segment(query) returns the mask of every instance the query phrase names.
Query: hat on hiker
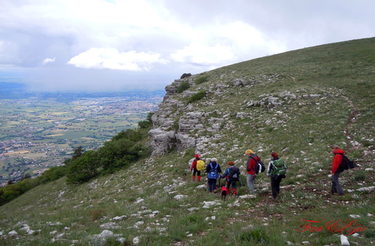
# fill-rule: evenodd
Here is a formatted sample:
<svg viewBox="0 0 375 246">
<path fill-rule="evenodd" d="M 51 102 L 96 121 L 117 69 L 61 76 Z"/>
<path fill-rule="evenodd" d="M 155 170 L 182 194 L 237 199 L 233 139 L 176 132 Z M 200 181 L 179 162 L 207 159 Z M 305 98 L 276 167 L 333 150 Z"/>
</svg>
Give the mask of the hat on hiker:
<svg viewBox="0 0 375 246">
<path fill-rule="evenodd" d="M 278 158 L 278 154 L 276 152 L 272 152 L 271 156 L 275 158 Z"/>
<path fill-rule="evenodd" d="M 251 149 L 247 149 L 246 152 L 246 154 L 254 154 L 254 153 Z"/>
<path fill-rule="evenodd" d="M 212 162 L 217 162 L 217 159 L 216 158 L 212 158 Z"/>
<path fill-rule="evenodd" d="M 199 155 L 197 154 L 195 154 L 195 158 L 199 158 Z"/>
<path fill-rule="evenodd" d="M 228 165 L 234 165 L 236 164 L 232 161 L 230 161 L 229 160 Z"/>
</svg>

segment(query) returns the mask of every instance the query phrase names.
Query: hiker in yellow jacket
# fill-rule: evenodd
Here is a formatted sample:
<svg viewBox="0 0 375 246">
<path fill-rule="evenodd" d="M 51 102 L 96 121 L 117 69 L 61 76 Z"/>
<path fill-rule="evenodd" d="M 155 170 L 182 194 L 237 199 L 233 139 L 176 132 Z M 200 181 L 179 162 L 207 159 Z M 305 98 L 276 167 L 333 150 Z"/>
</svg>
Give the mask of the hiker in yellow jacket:
<svg viewBox="0 0 375 246">
<path fill-rule="evenodd" d="M 200 159 L 198 153 L 197 155 L 196 153 L 195 158 L 193 162 L 191 167 L 191 171 L 193 171 L 193 182 L 195 182 L 195 177 L 197 173 L 198 178 L 198 182 L 200 182 L 201 176 L 200 177 L 201 172 L 204 168 L 204 162 Z M 203 166 L 202 164 L 203 162 Z"/>
</svg>

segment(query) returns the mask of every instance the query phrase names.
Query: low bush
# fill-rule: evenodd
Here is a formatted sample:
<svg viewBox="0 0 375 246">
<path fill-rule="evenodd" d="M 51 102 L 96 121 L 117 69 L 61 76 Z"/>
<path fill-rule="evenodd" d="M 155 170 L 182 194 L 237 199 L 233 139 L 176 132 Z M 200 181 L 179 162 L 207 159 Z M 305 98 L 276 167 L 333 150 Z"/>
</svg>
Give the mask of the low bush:
<svg viewBox="0 0 375 246">
<path fill-rule="evenodd" d="M 35 179 L 26 178 L 28 179 L 24 179 L 21 181 L 16 183 L 10 184 L 0 188 L 0 206 L 16 198 L 27 191 L 37 186 L 39 182 Z"/>
<path fill-rule="evenodd" d="M 153 113 L 151 112 L 149 112 L 147 116 L 146 120 L 142 121 L 139 121 L 138 124 L 139 128 L 144 129 L 146 129 L 152 127 L 153 123 L 152 122 L 152 118 L 151 120 Z"/>
<path fill-rule="evenodd" d="M 111 141 L 105 143 L 104 146 L 96 151 L 90 151 L 86 152 L 79 158 L 70 161 L 66 171 L 67 182 L 71 184 L 78 184 L 86 182 L 100 174 L 101 175 L 114 172 L 129 164 L 136 162 L 141 158 L 146 156 L 151 153 L 146 146 L 140 142 L 147 136 L 147 132 L 142 128 L 137 130 L 129 129 L 121 132 L 113 137 Z M 152 115 L 149 115 L 150 120 Z"/>
<path fill-rule="evenodd" d="M 88 181 L 99 174 L 99 165 L 98 156 L 97 152 L 93 151 L 87 151 L 84 155 L 71 162 L 68 169 L 66 174 L 67 178 L 67 183 L 74 184 L 86 182 Z"/>
<path fill-rule="evenodd" d="M 186 81 L 183 82 L 179 85 L 177 89 L 177 93 L 181 93 L 186 90 L 190 88 L 190 84 Z"/>
<path fill-rule="evenodd" d="M 354 181 L 363 181 L 367 178 L 366 177 L 365 173 L 360 171 L 361 172 L 359 172 L 356 174 L 354 179 L 356 180 Z"/>
<path fill-rule="evenodd" d="M 40 184 L 41 183 L 45 183 L 49 182 L 54 181 L 64 176 L 65 176 L 66 168 L 65 166 L 61 166 L 57 167 L 52 167 L 46 171 L 40 176 L 37 178 Z"/>
<path fill-rule="evenodd" d="M 188 104 L 198 101 L 202 99 L 206 96 L 206 91 L 201 91 L 197 93 L 192 96 L 188 99 L 187 104 Z"/>
<path fill-rule="evenodd" d="M 202 76 L 198 78 L 197 79 L 195 83 L 197 84 L 195 85 L 198 85 L 208 81 L 208 75 L 204 76 Z"/>
</svg>

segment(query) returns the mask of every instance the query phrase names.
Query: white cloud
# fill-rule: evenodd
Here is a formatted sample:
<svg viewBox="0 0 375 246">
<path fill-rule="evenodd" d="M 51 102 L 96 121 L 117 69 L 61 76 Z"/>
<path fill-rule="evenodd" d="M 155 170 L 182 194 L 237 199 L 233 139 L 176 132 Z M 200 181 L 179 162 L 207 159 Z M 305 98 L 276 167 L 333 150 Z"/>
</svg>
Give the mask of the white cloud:
<svg viewBox="0 0 375 246">
<path fill-rule="evenodd" d="M 211 46 L 207 45 L 197 42 L 193 42 L 188 46 L 178 50 L 174 53 L 170 55 L 174 61 L 185 63 L 183 62 L 190 62 L 203 65 L 218 64 L 231 60 L 235 59 L 235 55 L 231 49 L 231 47 L 218 44 Z"/>
<path fill-rule="evenodd" d="M 24 71 L 41 70 L 41 76 L 35 78 L 35 73 L 30 73 L 29 81 L 42 81 L 60 86 L 58 79 L 65 81 L 76 81 L 72 85 L 77 87 L 87 81 L 101 83 L 105 80 L 106 88 L 115 83 L 132 83 L 136 81 L 149 81 L 148 73 L 130 71 L 146 71 L 152 68 L 153 75 L 163 76 L 162 80 L 155 77 L 159 84 L 167 84 L 184 72 L 198 72 L 264 56 L 315 45 L 373 36 L 373 27 L 375 23 L 373 12 L 375 1 L 369 0 L 352 1 L 348 0 L 334 1 L 318 0 L 309 2 L 291 0 L 275 1 L 237 0 L 233 1 L 169 0 L 29 0 L 0 1 L 0 68 L 17 67 Z M 50 77 L 45 76 L 48 70 Z"/>
<path fill-rule="evenodd" d="M 68 64 L 73 65 L 80 68 L 95 69 L 127 70 L 134 71 L 142 71 L 151 69 L 153 63 L 158 63 L 165 64 L 169 61 L 160 58 L 160 54 L 154 53 L 148 52 L 150 53 L 132 51 L 126 52 L 120 52 L 116 49 L 112 48 L 91 48 L 91 49 L 80 54 L 70 59 Z"/>
<path fill-rule="evenodd" d="M 43 60 L 42 63 L 44 65 L 48 63 L 52 63 L 56 61 L 54 60 L 57 58 L 50 59 L 52 58 L 47 58 Z"/>
</svg>

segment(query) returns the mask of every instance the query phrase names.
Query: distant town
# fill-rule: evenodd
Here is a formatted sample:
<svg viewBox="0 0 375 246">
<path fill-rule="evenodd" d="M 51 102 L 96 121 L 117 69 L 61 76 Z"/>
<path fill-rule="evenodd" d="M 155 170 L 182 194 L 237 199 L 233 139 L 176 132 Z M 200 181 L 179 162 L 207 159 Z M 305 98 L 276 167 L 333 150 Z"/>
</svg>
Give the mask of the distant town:
<svg viewBox="0 0 375 246">
<path fill-rule="evenodd" d="M 14 98 L 13 94 L 6 98 L 0 92 L 0 182 L 2 186 L 6 184 L 11 180 L 16 182 L 27 175 L 36 177 L 51 167 L 62 165 L 64 160 L 70 158 L 75 149 L 81 146 L 86 150 L 97 149 L 114 136 L 125 129 L 137 127 L 137 122 L 145 119 L 148 113 L 156 110 L 164 95 L 164 91 L 136 91 L 120 94 L 85 94 L 81 97 L 77 94 L 67 94 L 62 99 L 61 94 L 53 94 L 33 96 L 28 95 L 24 96 L 29 98 Z"/>
</svg>

